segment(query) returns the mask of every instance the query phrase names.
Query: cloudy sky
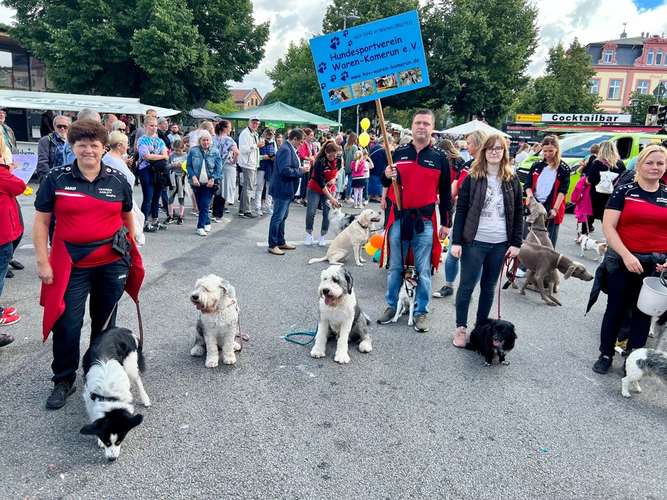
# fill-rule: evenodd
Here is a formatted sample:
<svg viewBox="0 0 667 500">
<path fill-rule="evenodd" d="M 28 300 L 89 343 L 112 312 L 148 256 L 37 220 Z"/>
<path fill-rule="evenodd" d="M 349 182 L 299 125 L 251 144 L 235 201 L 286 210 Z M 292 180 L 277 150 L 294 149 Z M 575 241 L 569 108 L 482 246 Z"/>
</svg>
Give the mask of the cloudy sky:
<svg viewBox="0 0 667 500">
<path fill-rule="evenodd" d="M 539 45 L 529 67 L 529 73 L 534 77 L 542 72 L 549 48 L 561 41 L 566 45 L 576 37 L 584 44 L 598 41 L 618 38 L 623 29 L 623 23 L 627 23 L 628 37 L 638 36 L 643 32 L 667 35 L 667 0 L 533 0 L 538 9 Z M 290 42 L 318 34 L 321 28 L 323 15 L 330 0 L 310 0 L 305 3 L 301 0 L 253 0 L 255 17 L 258 22 L 271 21 L 271 33 L 264 58 L 259 67 L 247 76 L 242 84 L 233 84 L 234 87 L 256 87 L 263 96 L 272 87 L 266 73 L 284 53 Z M 0 22 L 11 22 L 12 10 L 0 6 Z"/>
</svg>

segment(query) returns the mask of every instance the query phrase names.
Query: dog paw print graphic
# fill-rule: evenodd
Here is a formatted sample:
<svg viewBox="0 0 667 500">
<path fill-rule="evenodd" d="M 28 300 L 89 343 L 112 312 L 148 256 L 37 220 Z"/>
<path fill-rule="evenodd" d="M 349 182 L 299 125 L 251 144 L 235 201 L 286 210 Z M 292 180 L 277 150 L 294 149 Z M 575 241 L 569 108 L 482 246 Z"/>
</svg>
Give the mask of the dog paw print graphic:
<svg viewBox="0 0 667 500">
<path fill-rule="evenodd" d="M 332 76 L 331 74 L 330 80 L 331 82 L 335 82 L 336 80 L 337 79 L 335 74 L 333 74 Z"/>
<path fill-rule="evenodd" d="M 339 37 L 335 36 L 331 39 L 330 46 L 330 48 L 334 50 L 336 50 L 340 44 L 340 40 Z"/>
<path fill-rule="evenodd" d="M 322 74 L 326 71 L 327 67 L 327 64 L 323 62 L 321 62 L 318 66 L 318 71 L 321 75 Z"/>
<path fill-rule="evenodd" d="M 340 78 L 342 81 L 346 81 L 349 77 L 349 75 L 347 71 L 346 71 L 342 73 Z"/>
</svg>

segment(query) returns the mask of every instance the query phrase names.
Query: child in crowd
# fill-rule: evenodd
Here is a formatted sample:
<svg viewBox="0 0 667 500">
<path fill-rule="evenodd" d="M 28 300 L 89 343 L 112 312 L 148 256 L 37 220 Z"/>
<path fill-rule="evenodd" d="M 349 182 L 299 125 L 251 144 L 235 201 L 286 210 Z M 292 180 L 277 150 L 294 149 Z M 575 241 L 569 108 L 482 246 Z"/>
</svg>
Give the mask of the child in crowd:
<svg viewBox="0 0 667 500">
<path fill-rule="evenodd" d="M 169 190 L 168 216 L 167 223 L 169 224 L 175 222 L 179 225 L 183 223 L 185 208 L 184 200 L 185 198 L 185 180 L 186 174 L 183 169 L 183 164 L 187 159 L 187 154 L 185 150 L 184 144 L 182 140 L 177 140 L 172 143 L 172 152 L 169 158 L 169 172 L 171 183 Z M 179 209 L 178 216 L 174 218 L 174 202 L 177 197 L 180 208 Z"/>
<path fill-rule="evenodd" d="M 351 171 L 353 195 L 353 208 L 363 208 L 363 195 L 364 187 L 367 182 L 370 170 L 367 161 L 367 157 L 361 149 L 355 153 L 351 167 Z"/>
<path fill-rule="evenodd" d="M 22 180 L 12 174 L 13 164 L 6 159 L 7 155 L 3 154 L 0 160 L 0 296 L 3 289 L 5 277 L 13 254 L 13 243 L 24 230 L 19 215 L 16 197 L 25 191 L 26 185 Z M 0 307 L 0 327 L 17 323 L 21 318 L 14 307 Z M 0 336 L 0 347 L 15 341 L 11 335 L 3 333 Z"/>
</svg>

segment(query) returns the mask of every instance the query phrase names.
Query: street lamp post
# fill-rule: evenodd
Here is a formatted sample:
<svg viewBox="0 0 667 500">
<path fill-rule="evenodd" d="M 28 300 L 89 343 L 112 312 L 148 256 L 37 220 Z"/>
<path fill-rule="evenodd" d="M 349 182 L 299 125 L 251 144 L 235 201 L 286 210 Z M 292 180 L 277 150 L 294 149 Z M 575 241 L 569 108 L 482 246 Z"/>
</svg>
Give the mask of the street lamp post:
<svg viewBox="0 0 667 500">
<path fill-rule="evenodd" d="M 347 20 L 358 20 L 361 18 L 358 16 L 353 14 L 351 15 L 347 15 L 343 16 L 344 23 L 343 24 L 343 30 L 346 30 L 347 24 Z M 338 110 L 338 115 L 339 131 L 342 129 L 341 116 L 342 109 L 340 107 Z"/>
</svg>

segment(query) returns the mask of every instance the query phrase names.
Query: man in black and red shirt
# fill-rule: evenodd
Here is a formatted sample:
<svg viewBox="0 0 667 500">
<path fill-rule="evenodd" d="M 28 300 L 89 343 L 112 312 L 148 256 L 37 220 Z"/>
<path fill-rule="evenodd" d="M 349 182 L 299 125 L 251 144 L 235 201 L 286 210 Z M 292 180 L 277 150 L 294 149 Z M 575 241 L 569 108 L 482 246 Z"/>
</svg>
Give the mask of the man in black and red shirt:
<svg viewBox="0 0 667 500">
<path fill-rule="evenodd" d="M 383 266 L 388 266 L 387 289 L 385 297 L 387 308 L 378 320 L 380 324 L 388 324 L 395 314 L 405 261 L 411 252 L 419 278 L 416 294 L 415 315 L 415 331 L 424 332 L 429 331 L 428 308 L 431 295 L 431 279 L 432 269 L 437 269 L 440 261 L 441 247 L 439 240 L 447 236 L 451 222 L 451 188 L 449 163 L 444 153 L 432 147 L 431 140 L 434 124 L 434 113 L 429 110 L 418 110 L 413 117 L 412 126 L 413 141 L 396 149 L 393 154 L 393 164 L 387 167 L 382 178 L 383 186 L 389 187 L 388 196 L 392 203 L 384 239 L 381 262 Z M 401 210 L 397 210 L 395 190 L 391 186 L 393 177 L 397 179 L 400 194 Z M 436 210 L 437 205 L 440 217 L 439 230 Z"/>
</svg>

